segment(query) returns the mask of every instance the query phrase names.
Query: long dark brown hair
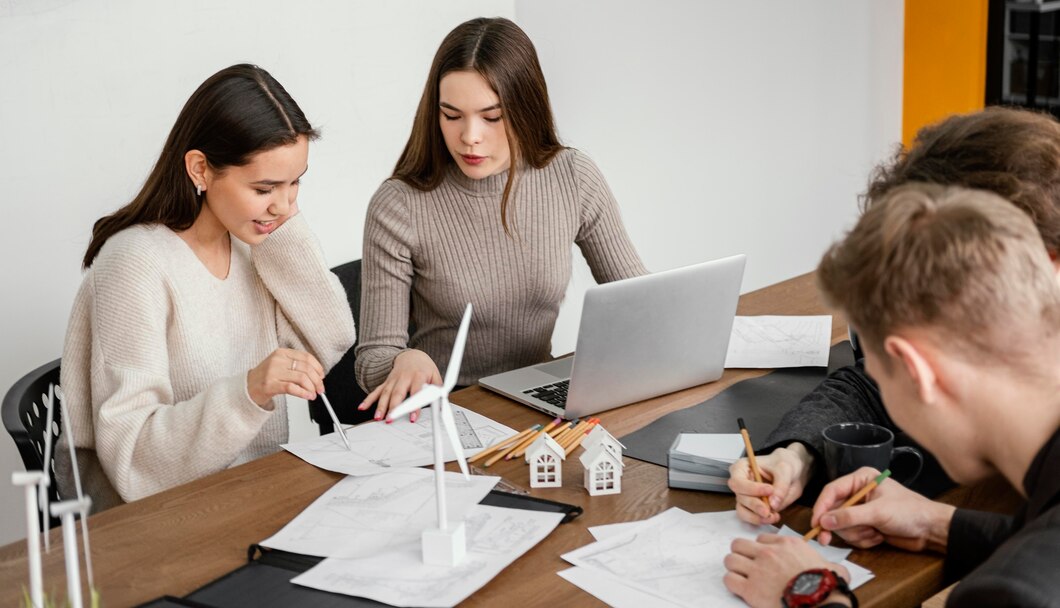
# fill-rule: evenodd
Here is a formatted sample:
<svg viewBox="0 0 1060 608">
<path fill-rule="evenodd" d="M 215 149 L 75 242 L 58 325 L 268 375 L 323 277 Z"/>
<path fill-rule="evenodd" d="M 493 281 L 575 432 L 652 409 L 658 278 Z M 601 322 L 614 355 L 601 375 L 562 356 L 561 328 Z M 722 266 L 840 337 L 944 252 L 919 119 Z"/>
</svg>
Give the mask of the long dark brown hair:
<svg viewBox="0 0 1060 608">
<path fill-rule="evenodd" d="M 202 83 L 186 102 L 166 140 L 159 158 L 140 191 L 132 201 L 114 213 L 98 220 L 94 225 L 91 240 L 83 260 L 83 268 L 89 268 L 108 238 L 126 228 L 141 224 L 162 224 L 175 231 L 189 229 L 200 213 L 204 199 L 196 193 L 196 189 L 186 171 L 185 154 L 192 149 L 201 151 L 212 169 L 219 171 L 226 167 L 246 165 L 253 155 L 276 147 L 295 143 L 299 135 L 315 140 L 319 134 L 312 127 L 299 107 L 283 87 L 264 69 L 250 64 L 239 64 L 221 70 Z"/>
<path fill-rule="evenodd" d="M 866 208 L 897 186 L 912 182 L 924 182 L 988 190 L 1010 201 L 1029 215 L 1037 227 L 1047 248 L 1053 256 L 1060 253 L 1060 124 L 1052 115 L 1014 108 L 992 107 L 982 111 L 952 116 L 921 129 L 909 150 L 898 150 L 893 157 L 873 170 L 867 192 L 862 198 L 862 209 Z"/>
<path fill-rule="evenodd" d="M 510 234 L 507 218 L 508 203 L 519 163 L 542 169 L 563 148 L 557 136 L 545 81 L 533 44 L 524 32 L 510 20 L 502 18 L 477 18 L 459 25 L 446 36 L 435 55 L 417 111 L 409 139 L 394 169 L 394 177 L 419 190 L 428 191 L 435 189 L 442 181 L 448 165 L 455 162 L 445 144 L 439 125 L 439 83 L 446 74 L 456 71 L 474 71 L 481 75 L 497 94 L 499 98 L 512 160 L 501 202 L 501 220 L 506 233 Z"/>
</svg>

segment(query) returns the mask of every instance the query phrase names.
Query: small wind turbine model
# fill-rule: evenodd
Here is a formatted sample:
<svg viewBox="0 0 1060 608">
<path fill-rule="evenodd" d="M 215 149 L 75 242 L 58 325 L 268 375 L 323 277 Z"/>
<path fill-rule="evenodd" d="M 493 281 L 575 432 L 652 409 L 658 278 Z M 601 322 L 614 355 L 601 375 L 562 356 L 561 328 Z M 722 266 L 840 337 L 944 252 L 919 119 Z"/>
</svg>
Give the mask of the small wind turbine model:
<svg viewBox="0 0 1060 608">
<path fill-rule="evenodd" d="M 447 520 L 445 490 L 445 462 L 442 439 L 442 429 L 443 425 L 464 477 L 469 479 L 469 473 L 448 396 L 457 383 L 473 306 L 469 303 L 462 318 L 442 386 L 427 384 L 396 407 L 387 416 L 388 420 L 397 419 L 432 403 L 432 426 L 438 527 L 425 529 L 422 535 L 422 552 L 424 563 L 432 565 L 455 566 L 466 556 L 466 541 L 465 526 L 463 520 L 453 527 Z"/>
<path fill-rule="evenodd" d="M 61 518 L 68 589 L 67 601 L 72 608 L 82 608 L 81 585 L 79 566 L 79 548 L 76 542 L 76 532 L 73 521 L 75 514 L 79 517 L 81 526 L 87 578 L 91 602 L 93 606 L 98 604 L 94 585 L 87 518 L 92 502 L 90 497 L 86 497 L 83 493 L 69 419 L 69 416 L 62 416 L 63 430 L 69 439 L 68 445 L 77 498 L 51 505 L 51 515 Z M 62 401 L 62 387 L 55 387 L 56 396 Z"/>
</svg>

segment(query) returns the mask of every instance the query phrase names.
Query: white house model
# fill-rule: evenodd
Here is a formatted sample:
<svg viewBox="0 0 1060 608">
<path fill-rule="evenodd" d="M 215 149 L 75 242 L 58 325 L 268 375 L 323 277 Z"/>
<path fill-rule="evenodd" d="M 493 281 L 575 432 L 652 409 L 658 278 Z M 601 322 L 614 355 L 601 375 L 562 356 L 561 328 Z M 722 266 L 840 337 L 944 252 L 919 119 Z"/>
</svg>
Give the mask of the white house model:
<svg viewBox="0 0 1060 608">
<path fill-rule="evenodd" d="M 579 457 L 584 469 L 584 485 L 591 496 L 611 494 L 621 493 L 621 480 L 623 465 L 621 456 L 617 455 L 605 447 L 601 442 L 587 450 Z"/>
<path fill-rule="evenodd" d="M 585 450 L 589 450 L 593 447 L 598 444 L 602 445 L 615 455 L 621 459 L 622 453 L 625 446 L 622 444 L 602 426 L 596 425 L 588 434 L 581 444 Z"/>
<path fill-rule="evenodd" d="M 545 432 L 526 449 L 525 457 L 530 467 L 530 484 L 532 488 L 545 487 L 560 487 L 562 483 L 562 462 L 565 458 L 565 449 Z"/>
</svg>

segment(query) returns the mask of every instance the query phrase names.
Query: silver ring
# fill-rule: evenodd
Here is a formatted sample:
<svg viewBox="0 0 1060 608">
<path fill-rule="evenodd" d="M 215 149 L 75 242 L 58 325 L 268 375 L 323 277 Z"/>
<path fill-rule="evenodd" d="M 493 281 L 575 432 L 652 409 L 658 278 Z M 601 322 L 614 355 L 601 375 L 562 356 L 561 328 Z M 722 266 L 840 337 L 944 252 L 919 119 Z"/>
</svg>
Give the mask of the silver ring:
<svg viewBox="0 0 1060 608">
<path fill-rule="evenodd" d="M 295 371 L 297 367 L 297 360 L 292 360 L 292 363 L 290 369 L 293 371 Z"/>
</svg>

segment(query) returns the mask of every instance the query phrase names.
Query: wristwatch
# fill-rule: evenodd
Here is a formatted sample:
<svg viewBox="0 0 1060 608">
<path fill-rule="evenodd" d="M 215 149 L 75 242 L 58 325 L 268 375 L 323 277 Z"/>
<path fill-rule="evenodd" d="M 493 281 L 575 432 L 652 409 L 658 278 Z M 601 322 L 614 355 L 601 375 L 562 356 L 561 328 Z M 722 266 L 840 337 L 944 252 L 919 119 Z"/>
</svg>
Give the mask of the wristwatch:
<svg viewBox="0 0 1060 608">
<path fill-rule="evenodd" d="M 784 608 L 801 608 L 822 607 L 822 603 L 833 591 L 837 591 L 845 595 L 851 601 L 851 608 L 858 608 L 858 600 L 848 586 L 845 580 L 834 571 L 826 569 L 811 569 L 798 574 L 788 583 L 783 592 L 782 600 Z"/>
</svg>

